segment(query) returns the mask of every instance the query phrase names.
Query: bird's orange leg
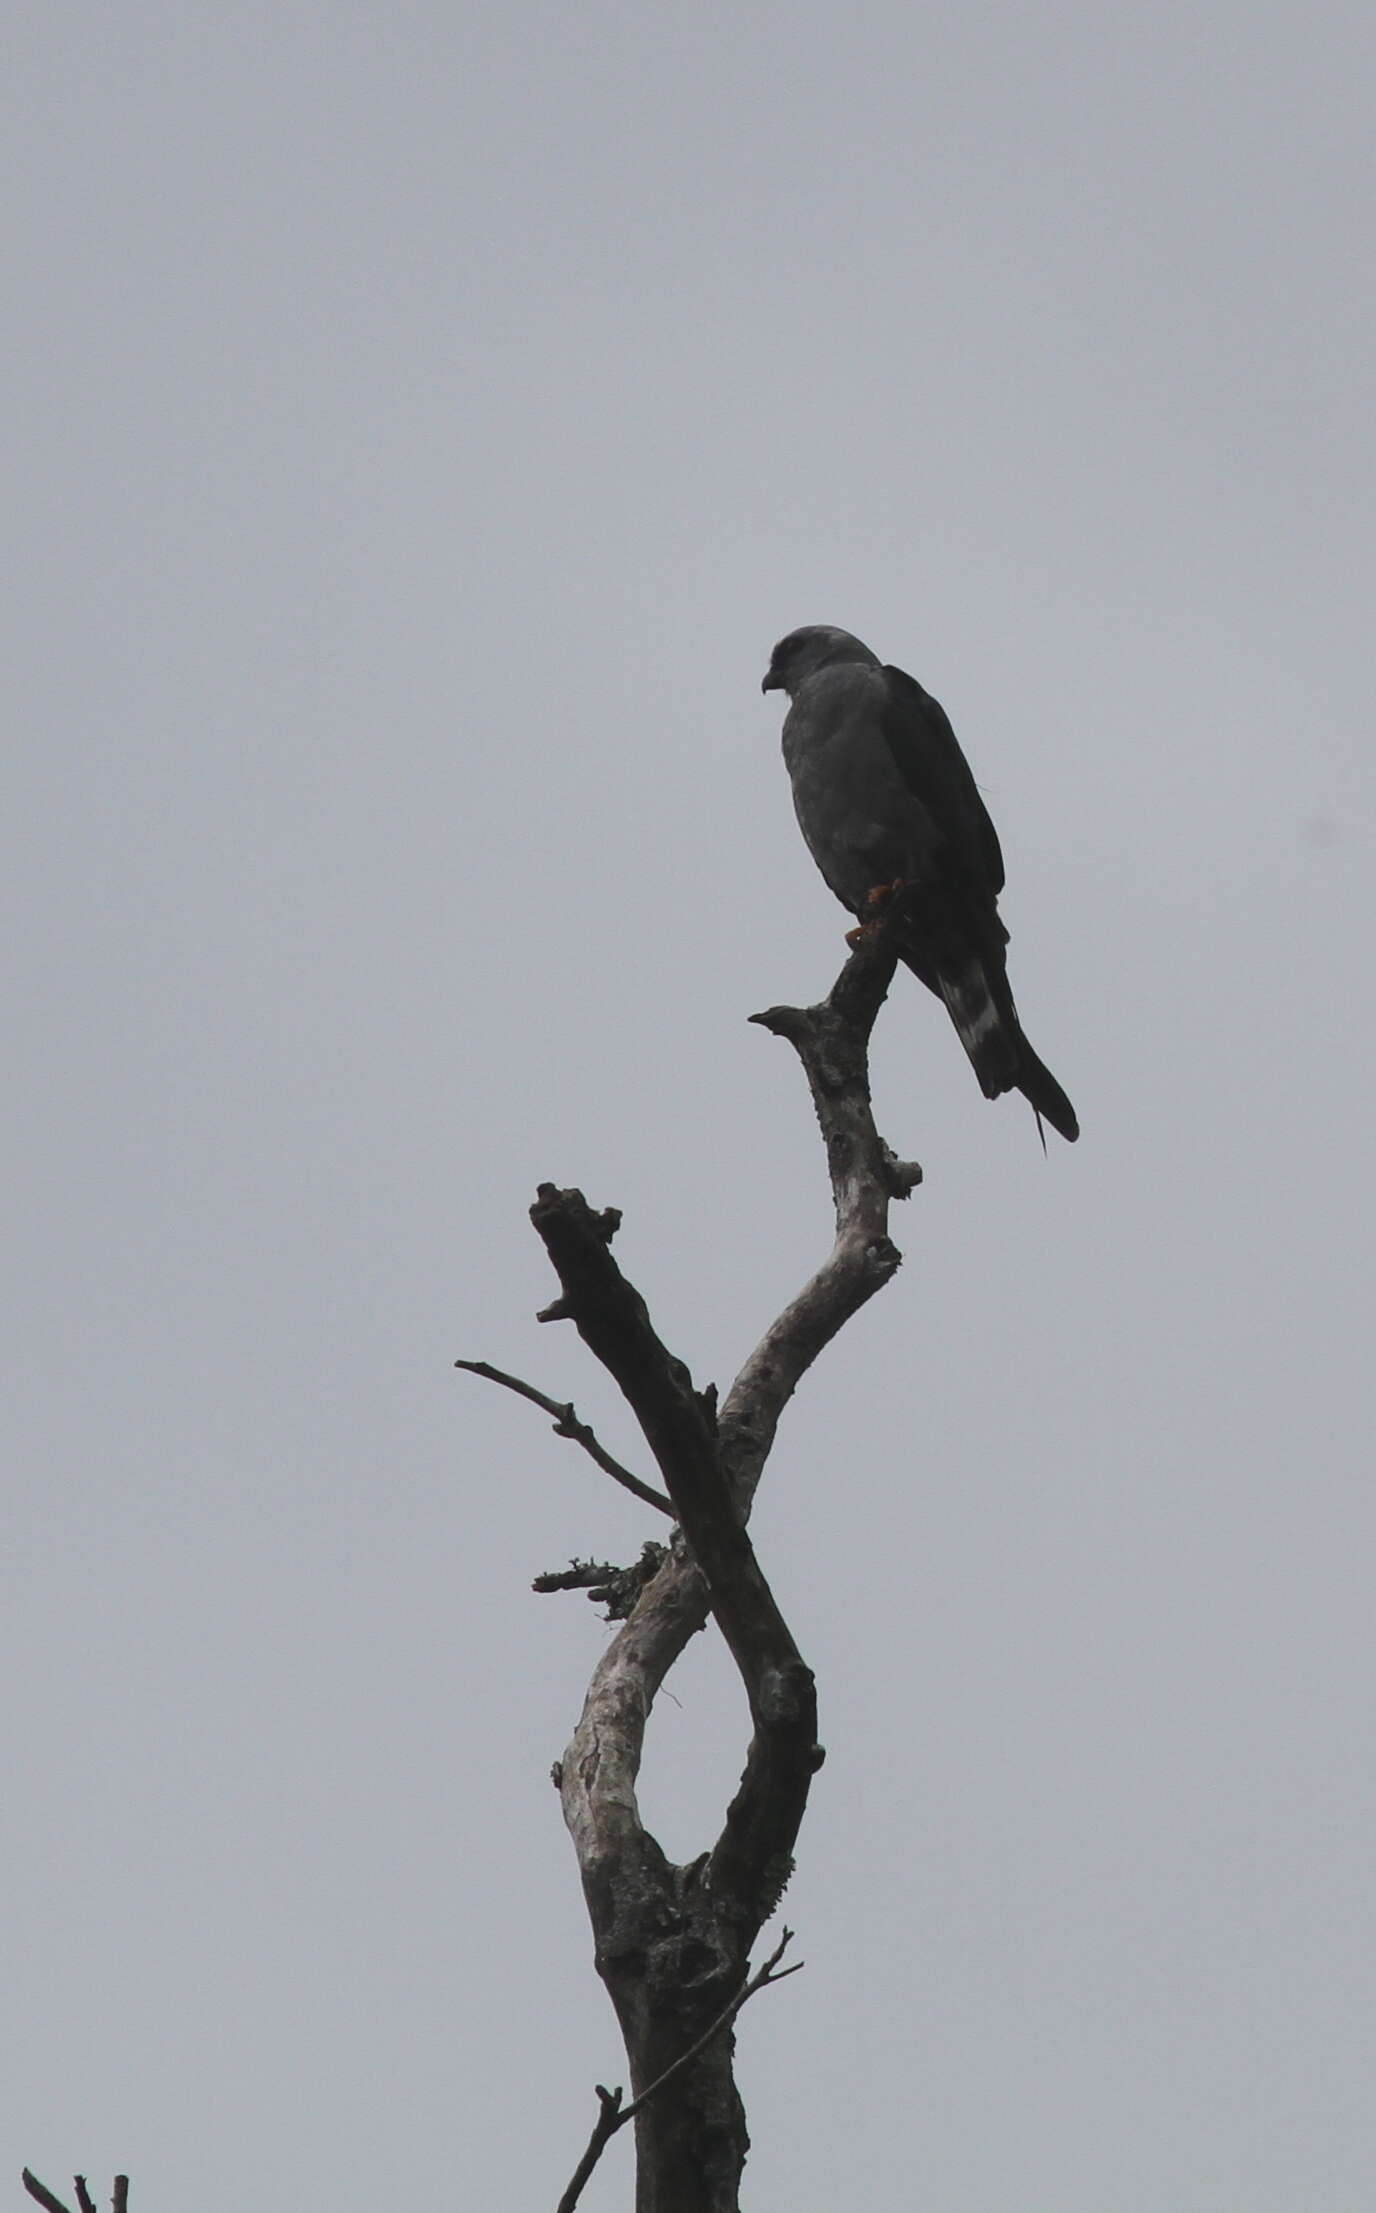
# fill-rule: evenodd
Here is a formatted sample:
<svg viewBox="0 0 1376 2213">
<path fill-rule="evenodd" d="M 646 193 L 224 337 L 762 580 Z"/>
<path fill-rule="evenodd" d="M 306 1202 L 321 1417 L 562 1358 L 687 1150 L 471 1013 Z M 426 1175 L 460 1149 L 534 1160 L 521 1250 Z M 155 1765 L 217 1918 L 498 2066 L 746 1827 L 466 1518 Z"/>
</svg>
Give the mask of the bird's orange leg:
<svg viewBox="0 0 1376 2213">
<path fill-rule="evenodd" d="M 860 942 L 865 930 L 879 921 L 894 898 L 903 888 L 904 879 L 897 879 L 890 883 L 875 885 L 868 891 L 860 915 L 860 920 L 856 927 L 846 933 L 846 942 L 853 947 Z"/>
</svg>

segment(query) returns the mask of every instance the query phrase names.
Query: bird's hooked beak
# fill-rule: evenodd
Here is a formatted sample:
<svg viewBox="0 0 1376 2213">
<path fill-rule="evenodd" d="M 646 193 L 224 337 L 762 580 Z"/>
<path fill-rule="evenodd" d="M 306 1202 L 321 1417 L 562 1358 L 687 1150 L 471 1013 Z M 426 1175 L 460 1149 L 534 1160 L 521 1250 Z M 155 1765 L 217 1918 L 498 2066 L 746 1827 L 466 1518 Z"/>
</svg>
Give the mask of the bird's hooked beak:
<svg viewBox="0 0 1376 2213">
<path fill-rule="evenodd" d="M 762 681 L 761 689 L 762 693 L 784 689 L 784 683 L 782 678 L 772 667 Z"/>
</svg>

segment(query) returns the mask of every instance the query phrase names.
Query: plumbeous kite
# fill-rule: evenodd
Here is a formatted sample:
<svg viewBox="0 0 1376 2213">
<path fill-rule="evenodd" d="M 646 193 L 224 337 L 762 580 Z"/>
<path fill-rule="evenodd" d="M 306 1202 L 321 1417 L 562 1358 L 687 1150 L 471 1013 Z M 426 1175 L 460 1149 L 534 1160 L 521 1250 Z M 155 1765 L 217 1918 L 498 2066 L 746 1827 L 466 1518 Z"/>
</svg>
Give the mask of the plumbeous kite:
<svg viewBox="0 0 1376 2213">
<path fill-rule="evenodd" d="M 1038 1115 L 1071 1142 L 1080 1134 L 1073 1106 L 1023 1034 L 1006 974 L 1007 931 L 996 909 L 1005 874 L 998 837 L 942 706 L 903 670 L 882 664 L 871 650 L 843 629 L 810 625 L 792 632 L 775 647 L 762 689 L 786 691 L 791 701 L 781 741 L 801 830 L 825 881 L 841 902 L 863 920 L 877 912 L 887 894 L 903 887 L 894 940 L 903 961 L 945 1004 L 987 1098 L 1019 1089 Z"/>
</svg>

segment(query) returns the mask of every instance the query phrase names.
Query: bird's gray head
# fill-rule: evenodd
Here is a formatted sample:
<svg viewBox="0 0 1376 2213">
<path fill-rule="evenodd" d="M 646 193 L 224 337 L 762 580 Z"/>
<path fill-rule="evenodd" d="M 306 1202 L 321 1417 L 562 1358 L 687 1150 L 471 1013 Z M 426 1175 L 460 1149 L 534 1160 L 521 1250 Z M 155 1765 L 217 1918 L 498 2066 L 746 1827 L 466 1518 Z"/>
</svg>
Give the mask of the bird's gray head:
<svg viewBox="0 0 1376 2213">
<path fill-rule="evenodd" d="M 762 691 L 783 690 L 793 698 L 802 682 L 822 669 L 836 664 L 855 663 L 875 667 L 881 666 L 878 657 L 856 637 L 842 629 L 831 626 L 805 626 L 790 633 L 775 646 L 768 671 L 762 685 Z"/>
</svg>

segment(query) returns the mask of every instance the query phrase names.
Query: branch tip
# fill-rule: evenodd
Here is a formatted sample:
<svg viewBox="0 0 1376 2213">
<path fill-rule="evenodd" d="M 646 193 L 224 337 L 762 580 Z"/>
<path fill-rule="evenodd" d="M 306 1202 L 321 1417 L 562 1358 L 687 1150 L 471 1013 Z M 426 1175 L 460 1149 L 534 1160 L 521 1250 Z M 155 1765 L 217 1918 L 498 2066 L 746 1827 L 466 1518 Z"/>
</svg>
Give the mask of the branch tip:
<svg viewBox="0 0 1376 2213">
<path fill-rule="evenodd" d="M 531 1589 L 539 1595 L 583 1589 L 592 1603 L 607 1606 L 605 1618 L 609 1623 L 629 1619 L 644 1589 L 656 1577 L 668 1554 L 665 1547 L 649 1539 L 642 1547 L 640 1558 L 625 1569 L 609 1562 L 572 1560 L 567 1569 L 542 1573 L 533 1579 Z"/>
<path fill-rule="evenodd" d="M 45 2208 L 45 2213 L 69 2213 L 69 2209 L 26 2167 L 22 2171 L 21 2179 L 26 2190 L 37 2202 Z"/>
<path fill-rule="evenodd" d="M 579 1444 L 602 1470 L 643 1502 L 673 1519 L 674 1510 L 668 1497 L 627 1470 L 601 1446 L 590 1426 L 578 1420 L 573 1402 L 560 1403 L 526 1382 L 486 1362 L 457 1359 L 455 1367 L 500 1385 L 531 1402 L 553 1417 L 554 1432 Z M 541 1319 L 557 1318 L 551 1308 Z"/>
<path fill-rule="evenodd" d="M 764 1028 L 773 1034 L 792 1039 L 800 1034 L 806 1023 L 806 1011 L 795 1007 L 780 1005 L 751 1015 L 747 1018 L 750 1023 Z"/>
</svg>

